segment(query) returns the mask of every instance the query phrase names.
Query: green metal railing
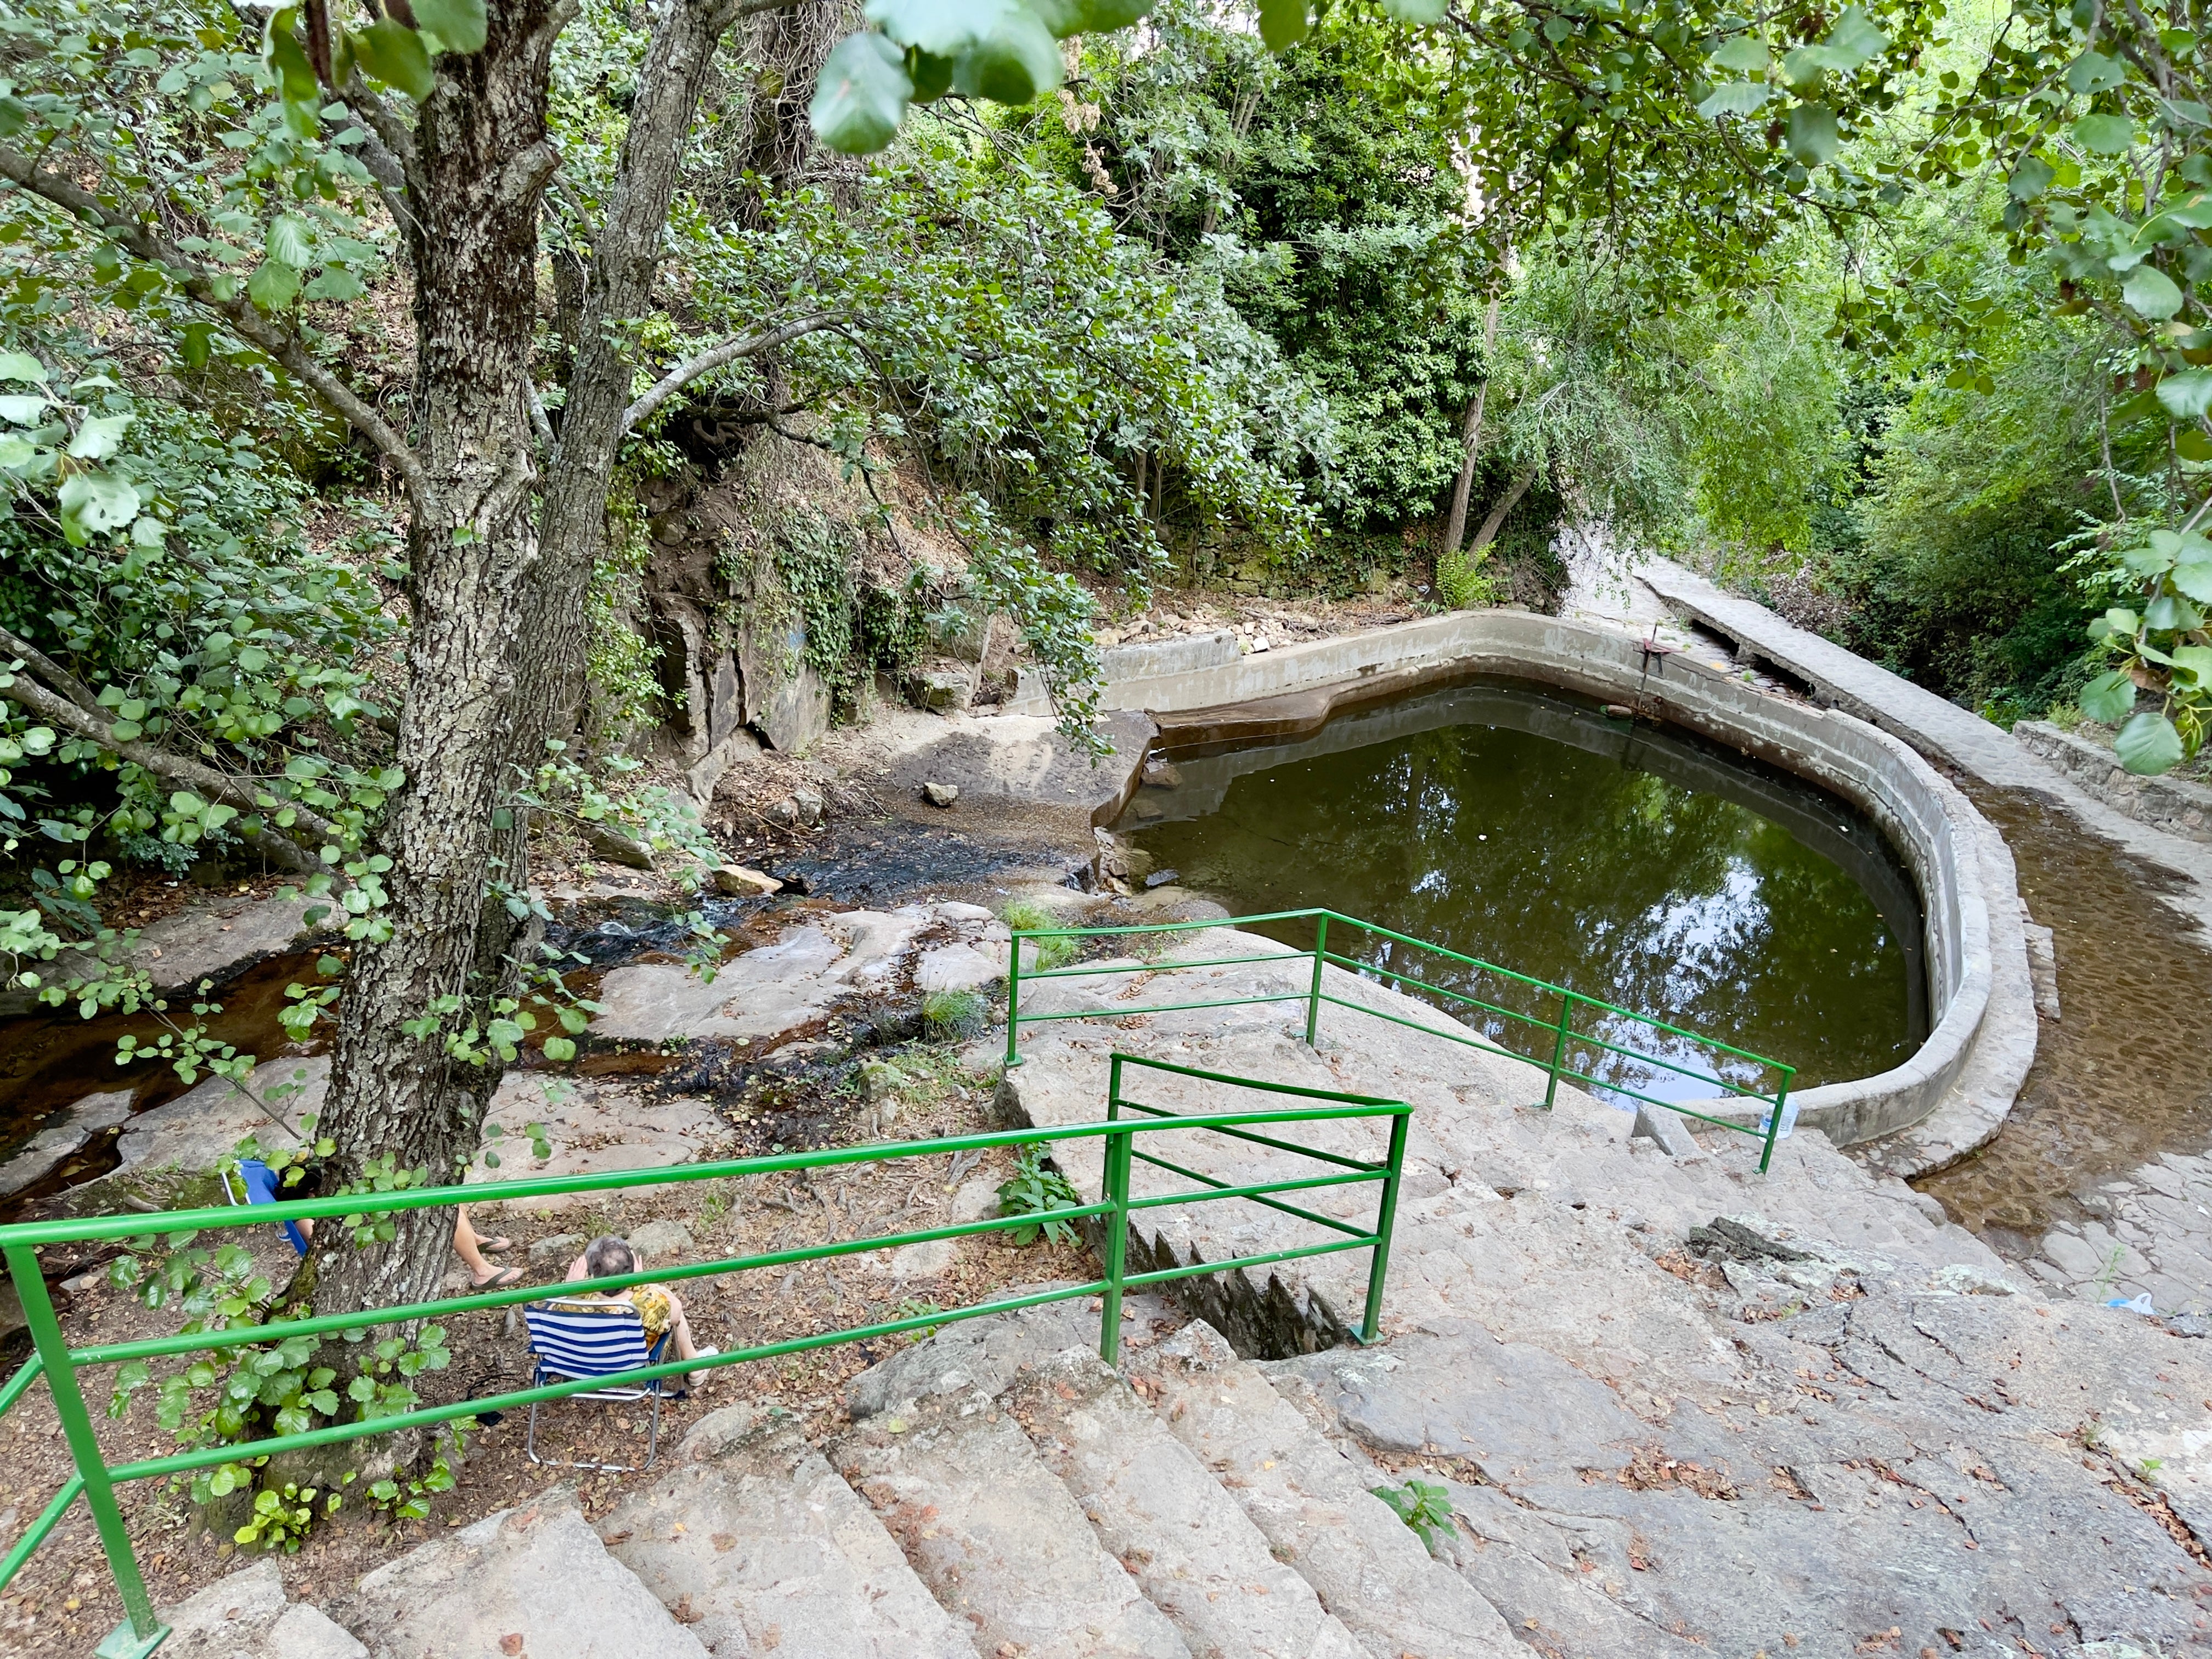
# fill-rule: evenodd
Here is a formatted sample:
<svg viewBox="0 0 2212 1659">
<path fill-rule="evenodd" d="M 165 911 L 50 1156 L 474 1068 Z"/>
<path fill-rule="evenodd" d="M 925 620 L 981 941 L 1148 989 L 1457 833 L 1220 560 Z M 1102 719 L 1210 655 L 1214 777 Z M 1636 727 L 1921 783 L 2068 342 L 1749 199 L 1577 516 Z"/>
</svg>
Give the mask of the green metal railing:
<svg viewBox="0 0 2212 1659">
<path fill-rule="evenodd" d="M 0 1226 L 0 1244 L 32 1334 L 35 1353 L 0 1390 L 0 1416 L 42 1380 L 51 1395 L 76 1471 L 0 1562 L 3 1590 L 81 1496 L 88 1503 L 126 1617 L 95 1649 L 96 1659 L 143 1659 L 167 1635 L 151 1605 L 114 1493 L 118 1484 L 178 1475 L 289 1450 L 339 1443 L 605 1389 L 886 1336 L 1074 1297 L 1102 1297 L 1101 1356 L 1117 1364 L 1124 1292 L 1191 1277 L 1360 1249 L 1372 1249 L 1361 1340 L 1376 1338 L 1410 1107 L 1404 1102 L 1235 1077 L 1116 1053 L 1111 1061 L 1106 1121 L 630 1171 L 518 1179 L 472 1186 L 310 1199 L 261 1206 L 58 1220 Z M 522 1286 L 375 1310 L 132 1341 L 71 1346 L 61 1331 L 37 1253 L 46 1246 L 178 1236 L 380 1212 L 451 1207 L 457 1204 L 663 1187 L 749 1176 L 905 1160 L 1006 1146 L 1103 1139 L 1101 1198 L 1095 1203 L 538 1287 Z M 726 1274 L 1036 1225 L 1041 1220 L 1090 1224 L 1105 1271 L 1091 1282 L 739 1348 L 731 1352 L 414 1409 L 389 1416 L 115 1464 L 105 1460 L 77 1377 L 83 1368 L 252 1347 L 295 1337 L 361 1330 L 573 1295 Z M 1135 1273 L 1126 1272 L 1127 1220 L 1133 1210 L 1246 1199 L 1339 1234 L 1319 1243 Z M 1202 1129 L 1319 1161 L 1330 1174 L 1236 1186 L 1134 1147 L 1139 1135 Z M 1177 1114 L 1127 1097 L 1123 1082 L 1131 1067 L 1307 1103 L 1282 1109 Z M 1308 1147 L 1259 1131 L 1300 1123 L 1389 1118 L 1387 1156 L 1367 1161 Z M 1281 1200 L 1277 1194 L 1359 1184 L 1379 1188 L 1376 1222 L 1365 1227 Z M 1198 1190 L 1133 1196 L 1130 1174 L 1138 1161 L 1198 1182 Z"/>
<path fill-rule="evenodd" d="M 1541 1109 L 1553 1109 L 1560 1081 L 1584 1085 L 1760 1140 L 1759 1170 L 1769 1170 L 1776 1140 L 1789 1131 L 1788 1097 L 1796 1068 L 1680 1027 L 1333 910 L 1309 908 L 1250 916 L 1118 927 L 1016 931 L 1008 944 L 1006 1067 L 1019 1066 L 1018 1037 L 1023 1026 L 1043 1022 L 1291 1002 L 1305 1005 L 1305 1042 L 1316 1043 L 1323 1005 L 1334 1005 L 1418 1031 L 1539 1066 L 1548 1078 Z M 1024 1012 L 1021 988 L 1048 981 L 1286 963 L 1302 957 L 1311 961 L 1310 981 L 1304 989 L 1182 1001 Z M 1315 924 L 1315 946 L 1273 955 L 1105 962 L 1024 972 L 1020 957 L 1025 943 L 1179 933 L 1306 921 Z M 1421 992 L 1531 1028 L 1550 1040 L 1548 1059 L 1523 1054 L 1473 1034 L 1445 1030 L 1335 994 L 1325 988 L 1324 969 L 1329 964 Z M 1534 1015 L 1388 967 L 1329 949 L 1331 924 L 1419 951 L 1560 1001 L 1556 1018 Z M 1580 1044 L 1711 1085 L 1721 1093 L 1761 1103 L 1765 1109 L 1759 1123 L 1737 1122 L 1578 1070 L 1569 1063 L 1570 1043 Z M 1748 1063 L 1778 1079 L 1766 1091 L 1576 1029 L 1577 1011 L 1594 1011 Z"/>
</svg>

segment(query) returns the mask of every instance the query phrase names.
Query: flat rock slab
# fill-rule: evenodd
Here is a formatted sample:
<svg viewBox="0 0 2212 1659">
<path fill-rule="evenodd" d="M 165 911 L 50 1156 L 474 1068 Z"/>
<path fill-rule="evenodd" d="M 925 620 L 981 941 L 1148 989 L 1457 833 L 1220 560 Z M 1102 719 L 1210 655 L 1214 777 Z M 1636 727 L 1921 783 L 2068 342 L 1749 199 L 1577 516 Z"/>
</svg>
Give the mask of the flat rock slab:
<svg viewBox="0 0 2212 1659">
<path fill-rule="evenodd" d="M 0 1165 L 0 1197 L 13 1194 L 45 1178 L 100 1132 L 120 1125 L 129 1117 L 134 1094 L 127 1090 L 94 1094 L 78 1101 L 52 1119 Z"/>
<path fill-rule="evenodd" d="M 1522 1659 L 1523 1652 L 1495 1609 L 1450 1568 L 1432 1559 L 1419 1537 L 1372 1490 L 1385 1480 L 1372 1466 L 1356 1466 L 1204 1322 L 1194 1322 L 1161 1344 L 1138 1352 L 1129 1368 L 1152 1385 L 1146 1395 L 1170 1431 L 1219 1478 L 1277 1554 L 1313 1586 L 1324 1607 L 1376 1651 L 1409 1659 Z"/>
<path fill-rule="evenodd" d="M 167 1659 L 366 1659 L 368 1650 L 351 1634 L 312 1605 L 288 1602 L 278 1563 L 265 1559 L 212 1583 L 180 1604 L 158 1609 L 158 1617 L 172 1629 L 159 1651 Z"/>
<path fill-rule="evenodd" d="M 935 1401 L 912 1418 L 880 1415 L 832 1444 L 829 1455 L 868 1501 L 940 1602 L 973 1628 L 980 1651 L 1043 1659 L 1189 1659 L 1191 1649 L 1100 1541 L 1071 1492 L 1039 1461 L 1019 1426 L 994 1401 L 973 1392 Z"/>
<path fill-rule="evenodd" d="M 927 1590 L 869 1509 L 796 1431 L 732 1408 L 745 1422 L 717 1413 L 685 1438 L 679 1468 L 659 1478 L 600 1522 L 608 1548 L 666 1606 L 679 1609 L 695 1638 L 718 1659 L 773 1653 L 779 1659 L 975 1659 L 975 1645 Z"/>
<path fill-rule="evenodd" d="M 468 1171 L 468 1183 L 486 1188 L 483 1202 L 495 1202 L 500 1182 L 539 1176 L 666 1167 L 696 1161 L 717 1152 L 729 1127 L 708 1103 L 684 1097 L 653 1100 L 635 1087 L 615 1080 L 579 1079 L 556 1100 L 548 1100 L 540 1080 L 526 1073 L 509 1073 L 493 1099 L 489 1120 L 502 1127 L 500 1168 L 490 1170 L 479 1161 Z M 604 1202 L 605 1194 L 587 1193 L 506 1200 L 529 1212 L 557 1214 Z M 532 1156 L 526 1126 L 533 1121 L 543 1123 L 550 1142 L 550 1157 L 541 1160 Z"/>
<path fill-rule="evenodd" d="M 1273 1554 L 1267 1540 L 1209 1471 L 1094 1354 L 1077 1349 L 1022 1376 L 1004 1397 L 1048 1466 L 1074 1494 L 1106 1547 L 1127 1566 L 1151 1602 L 1167 1614 L 1194 1653 L 1214 1659 L 1370 1659 L 1367 1651 L 1321 1603 L 1307 1582 Z"/>
<path fill-rule="evenodd" d="M 574 1505 L 572 1492 L 548 1493 L 527 1506 L 501 1510 L 372 1571 L 331 1610 L 367 1643 L 373 1659 L 490 1659 L 490 1656 L 528 1654 L 533 1659 L 707 1659 L 708 1651 L 632 1572 L 611 1556 Z"/>
<path fill-rule="evenodd" d="M 219 986 L 268 957 L 309 947 L 318 934 L 306 927 L 305 914 L 318 900 L 236 896 L 197 905 L 153 922 L 142 930 L 131 962 L 149 972 L 158 992 L 174 994 L 209 981 Z M 90 972 L 95 964 L 86 959 L 65 956 L 37 969 L 49 984 Z M 37 1006 L 33 992 L 13 989 L 0 994 L 0 1018 L 32 1012 Z"/>
<path fill-rule="evenodd" d="M 271 1150 L 297 1145 L 294 1128 L 303 1112 L 318 1111 L 327 1091 L 330 1061 L 326 1055 L 273 1059 L 257 1066 L 243 1087 L 223 1077 L 210 1077 L 179 1097 L 130 1120 L 118 1140 L 118 1172 L 149 1173 L 164 1168 L 194 1172 L 216 1169 L 248 1135 Z"/>
</svg>

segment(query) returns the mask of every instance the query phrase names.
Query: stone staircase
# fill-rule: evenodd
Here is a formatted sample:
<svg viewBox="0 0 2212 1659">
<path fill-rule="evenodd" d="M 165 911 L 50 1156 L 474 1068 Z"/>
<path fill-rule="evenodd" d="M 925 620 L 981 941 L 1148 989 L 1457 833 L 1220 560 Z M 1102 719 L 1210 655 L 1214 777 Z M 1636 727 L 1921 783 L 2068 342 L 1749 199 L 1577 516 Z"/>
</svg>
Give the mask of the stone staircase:
<svg viewBox="0 0 2212 1659">
<path fill-rule="evenodd" d="M 170 1659 L 1692 1659 L 2212 1656 L 2212 1344 L 2077 1301 L 2045 1302 L 1927 1200 L 1802 1133 L 1760 1175 L 1749 1138 L 1646 1124 L 1568 1089 L 1547 1115 L 1534 1067 L 1331 1009 L 1316 1050 L 1275 1006 L 1148 1012 L 1147 1004 L 1304 984 L 1304 958 L 1170 978 L 1133 974 L 1113 982 L 1113 1024 L 1069 1021 L 1027 1034 L 1001 1105 L 1036 1124 L 1096 1118 L 1111 1048 L 1229 1073 L 1402 1098 L 1415 1104 L 1381 1344 L 1348 1343 L 1366 1266 L 1351 1253 L 1182 1280 L 1181 1304 L 1130 1297 L 1118 1374 L 1096 1358 L 1098 1311 L 1085 1301 L 951 1324 L 853 1380 L 844 1432 L 810 1446 L 790 1419 L 734 1407 L 709 1415 L 595 1528 L 561 1494 L 461 1528 L 307 1606 L 288 1606 L 265 1565 L 220 1583 L 178 1610 Z M 1133 1217 L 1133 1269 L 1283 1249 L 1306 1224 L 1214 1203 Z M 1170 1130 L 1164 1153 L 1240 1182 L 1294 1173 L 1285 1156 L 1200 1131 Z M 1452 1511 L 1433 1553 L 1372 1491 L 1419 1479 L 1442 1489 Z M 1172 1110 L 1243 1104 L 1153 1073 L 1133 1094 Z M 1309 1123 L 1298 1138 L 1369 1158 L 1381 1151 L 1375 1124 Z M 1434 1012 L 1332 970 L 1331 989 L 1419 1019 Z M 1097 1152 L 1076 1141 L 1060 1160 L 1079 1191 L 1097 1192 Z M 1372 1191 L 1338 1188 L 1311 1201 L 1364 1219 Z M 1269 946 L 1213 934 L 1209 952 Z"/>
<path fill-rule="evenodd" d="M 565 1490 L 477 1522 L 380 1568 L 320 1608 L 286 1603 L 272 1563 L 244 1571 L 166 1613 L 177 1629 L 164 1653 L 190 1659 L 1504 1659 L 1520 1651 L 1497 1613 L 1367 1488 L 1378 1477 L 1329 1442 L 1211 1328 L 1194 1322 L 1156 1341 L 1144 1328 L 1175 1326 L 1163 1304 L 1134 1297 L 1126 1376 L 1096 1357 L 1097 1314 L 1086 1304 L 1057 1304 L 957 1325 L 855 1380 L 851 1430 L 818 1450 L 786 1418 L 732 1407 L 696 1425 L 668 1465 L 592 1527 Z"/>
</svg>

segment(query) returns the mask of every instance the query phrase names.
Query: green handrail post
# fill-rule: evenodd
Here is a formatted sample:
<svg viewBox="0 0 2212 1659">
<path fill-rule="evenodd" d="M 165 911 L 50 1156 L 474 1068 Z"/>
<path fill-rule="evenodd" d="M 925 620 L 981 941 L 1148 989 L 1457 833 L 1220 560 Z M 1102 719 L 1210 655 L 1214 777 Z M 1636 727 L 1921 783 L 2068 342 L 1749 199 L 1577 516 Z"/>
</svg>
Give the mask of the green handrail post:
<svg viewBox="0 0 2212 1659">
<path fill-rule="evenodd" d="M 1310 1048 L 1316 1045 L 1324 964 L 1326 957 L 1326 944 L 1328 915 L 1324 911 L 1318 918 L 1316 927 L 1316 942 L 1313 955 L 1313 965 L 1304 1042 Z"/>
<path fill-rule="evenodd" d="M 1102 1299 L 1101 1357 L 1109 1366 L 1118 1366 L 1126 1262 L 1133 1128 L 1124 1127 L 1107 1134 L 1101 1197 L 1114 1207 L 1106 1214 L 1103 1275 L 1106 1287 Z M 1116 1054 L 1112 1057 L 1108 1111 L 1109 1122 L 1119 1121 L 1122 1055 Z"/>
<path fill-rule="evenodd" d="M 1010 957 L 1007 978 L 1007 1039 L 1004 1068 L 1010 1071 L 1022 1063 L 1018 1053 L 1018 1003 L 1020 976 L 1019 951 L 1023 935 L 1018 931 L 1011 933 L 1009 944 Z"/>
<path fill-rule="evenodd" d="M 1555 1044 L 1548 1069 L 1549 1078 L 1541 1109 L 1549 1111 L 1553 1109 L 1570 1029 L 1572 1006 L 1577 999 L 1576 994 L 1563 989 L 1561 1012 L 1556 1030 Z"/>
<path fill-rule="evenodd" d="M 1785 1073 L 1780 1086 L 1773 1098 L 1759 1165 L 1759 1173 L 1768 1172 L 1775 1146 L 1778 1137 L 1793 1073 Z"/>
<path fill-rule="evenodd" d="M 1363 1344 L 1372 1344 L 1380 1335 L 1379 1325 L 1391 1240 L 1411 1113 L 1401 1111 L 1393 1116 L 1387 1160 L 1388 1173 L 1382 1187 L 1360 1340 Z"/>
<path fill-rule="evenodd" d="M 125 1610 L 126 1618 L 95 1649 L 95 1659 L 145 1659 L 170 1632 L 156 1617 L 116 1503 L 112 1484 L 80 1390 L 67 1341 L 57 1320 L 33 1246 L 9 1245 L 4 1253 L 62 1428 Z"/>
</svg>

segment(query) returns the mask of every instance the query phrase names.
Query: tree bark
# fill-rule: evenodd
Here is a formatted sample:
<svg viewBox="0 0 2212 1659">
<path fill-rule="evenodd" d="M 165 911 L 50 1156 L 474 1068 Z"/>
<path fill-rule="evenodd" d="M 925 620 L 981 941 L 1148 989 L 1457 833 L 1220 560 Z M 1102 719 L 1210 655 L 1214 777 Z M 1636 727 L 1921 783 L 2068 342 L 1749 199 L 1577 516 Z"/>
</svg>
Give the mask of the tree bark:
<svg viewBox="0 0 2212 1659">
<path fill-rule="evenodd" d="M 1518 477 L 1504 495 L 1493 507 L 1479 529 L 1468 550 L 1470 555 L 1480 553 L 1494 539 L 1505 519 L 1534 481 L 1540 469 L 1531 466 Z"/>
<path fill-rule="evenodd" d="M 558 161 L 546 129 L 550 50 L 564 13 L 554 0 L 514 0 L 493 8 L 484 49 L 441 59 L 435 91 L 421 106 L 409 167 L 407 238 L 413 270 L 418 369 L 413 410 L 427 500 L 409 528 L 410 629 L 397 760 L 406 775 L 376 833 L 375 848 L 391 860 L 383 933 L 358 950 L 340 1010 L 330 1094 L 319 1127 L 338 1147 L 324 1178 L 326 1191 L 361 1181 L 384 1156 L 440 1183 L 455 1179 L 475 1147 L 497 1073 L 448 1055 L 441 1031 L 416 1038 L 401 1029 L 447 993 L 480 1008 L 478 936 L 491 855 L 493 817 L 507 788 L 517 638 L 538 543 L 533 522 L 530 368 L 535 340 L 538 199 Z M 432 1296 L 442 1276 L 453 1218 L 419 1210 L 399 1216 L 394 1243 L 360 1248 L 335 1224 L 317 1230 L 307 1284 L 324 1310 L 383 1306 Z"/>
<path fill-rule="evenodd" d="M 1463 457 L 1455 481 L 1444 538 L 1438 550 L 1440 558 L 1457 551 L 1463 538 L 1472 484 L 1480 456 L 1489 375 L 1489 361 L 1493 343 L 1499 301 L 1494 296 L 1489 303 L 1485 323 L 1485 376 L 1464 413 L 1462 432 Z"/>
</svg>

